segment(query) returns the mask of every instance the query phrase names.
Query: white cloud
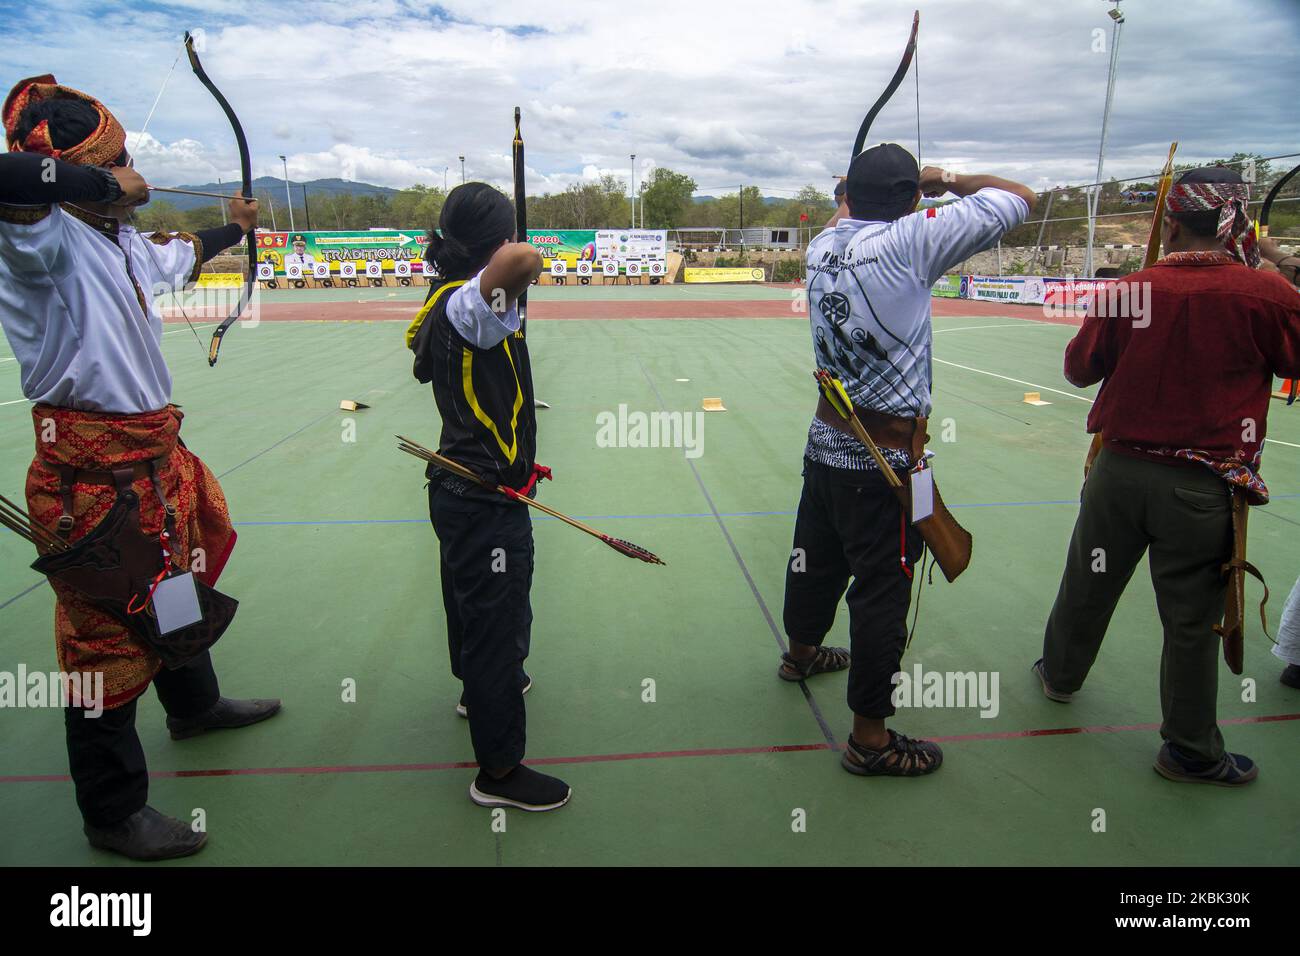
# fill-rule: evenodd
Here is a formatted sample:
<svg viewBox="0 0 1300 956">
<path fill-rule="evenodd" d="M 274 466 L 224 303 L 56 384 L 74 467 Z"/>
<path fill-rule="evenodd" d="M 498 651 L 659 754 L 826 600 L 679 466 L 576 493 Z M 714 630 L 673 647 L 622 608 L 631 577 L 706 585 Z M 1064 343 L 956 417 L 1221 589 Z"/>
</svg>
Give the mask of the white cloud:
<svg viewBox="0 0 1300 956">
<path fill-rule="evenodd" d="M 744 182 L 777 192 L 812 183 L 824 189 L 844 165 L 860 118 L 894 72 L 910 23 L 913 0 L 753 0 L 744 4 L 661 0 L 652 7 L 578 8 L 549 6 L 532 0 L 444 0 L 438 8 L 391 0 L 287 0 L 261 4 L 226 0 L 165 2 L 136 7 L 126 2 L 61 4 L 56 16 L 29 5 L 0 12 L 0 63 L 10 79 L 46 72 L 103 98 L 129 128 L 138 128 L 177 54 L 181 28 L 206 29 L 205 65 L 246 126 L 257 175 L 280 175 L 279 153 L 287 154 L 293 179 L 346 175 L 389 186 L 457 181 L 461 153 L 469 176 L 509 184 L 513 106 L 523 105 L 531 192 L 554 191 L 607 172 L 626 180 L 629 153 L 692 176 L 702 186 Z M 923 161 L 1022 177 L 1035 186 L 1092 180 L 1108 60 L 1092 49 L 1092 30 L 1109 27 L 1104 5 L 934 0 L 922 12 L 919 53 Z M 1183 0 L 1176 19 L 1149 5 L 1131 4 L 1123 40 L 1106 170 L 1131 175 L 1159 168 L 1167 141 L 1177 138 L 1186 161 L 1222 157 L 1237 151 L 1289 152 L 1290 78 L 1284 69 L 1241 72 L 1242 61 L 1283 63 L 1300 40 L 1300 14 L 1294 4 L 1252 0 L 1224 17 L 1218 0 Z M 181 57 L 137 155 L 141 169 L 159 186 L 237 177 L 237 155 L 227 121 Z M 910 74 L 873 129 L 870 137 L 916 147 L 916 91 Z"/>
</svg>

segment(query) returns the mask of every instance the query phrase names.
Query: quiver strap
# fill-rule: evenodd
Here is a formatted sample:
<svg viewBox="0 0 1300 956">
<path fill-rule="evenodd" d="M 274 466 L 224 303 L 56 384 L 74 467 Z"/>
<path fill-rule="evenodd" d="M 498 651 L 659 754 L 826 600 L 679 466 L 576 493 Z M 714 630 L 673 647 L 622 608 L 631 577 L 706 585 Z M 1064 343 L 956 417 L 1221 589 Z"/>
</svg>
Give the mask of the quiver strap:
<svg viewBox="0 0 1300 956">
<path fill-rule="evenodd" d="M 1243 489 L 1234 486 L 1231 495 L 1232 535 L 1232 549 L 1230 559 L 1222 565 L 1221 570 L 1228 580 L 1223 623 L 1212 628 L 1223 640 L 1224 659 L 1232 673 L 1240 675 L 1243 671 L 1244 655 L 1244 583 L 1247 572 L 1256 578 L 1264 588 L 1264 597 L 1260 604 L 1261 624 L 1265 634 L 1269 637 L 1266 613 L 1266 606 L 1270 591 L 1262 575 L 1246 558 L 1248 503 Z"/>
</svg>

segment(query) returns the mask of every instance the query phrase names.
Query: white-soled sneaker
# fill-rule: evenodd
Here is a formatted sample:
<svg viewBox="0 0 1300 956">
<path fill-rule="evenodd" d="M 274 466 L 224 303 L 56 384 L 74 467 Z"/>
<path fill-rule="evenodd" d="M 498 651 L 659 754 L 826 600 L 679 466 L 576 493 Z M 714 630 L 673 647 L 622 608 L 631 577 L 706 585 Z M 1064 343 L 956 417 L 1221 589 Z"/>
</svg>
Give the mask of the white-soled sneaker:
<svg viewBox="0 0 1300 956">
<path fill-rule="evenodd" d="M 470 799 L 477 805 L 490 808 L 511 807 L 531 812 L 542 812 L 560 808 L 568 802 L 572 794 L 571 788 L 560 779 L 537 772 L 520 763 L 505 777 L 498 780 L 480 770 L 469 790 Z"/>
</svg>

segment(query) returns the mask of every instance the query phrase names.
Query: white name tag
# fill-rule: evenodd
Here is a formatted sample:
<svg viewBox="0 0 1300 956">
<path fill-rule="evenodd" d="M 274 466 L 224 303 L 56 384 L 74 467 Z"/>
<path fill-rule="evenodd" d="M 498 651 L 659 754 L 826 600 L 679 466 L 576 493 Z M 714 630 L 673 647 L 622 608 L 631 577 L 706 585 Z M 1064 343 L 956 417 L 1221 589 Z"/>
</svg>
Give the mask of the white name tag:
<svg viewBox="0 0 1300 956">
<path fill-rule="evenodd" d="M 921 470 L 910 472 L 910 483 L 912 507 L 912 520 L 914 524 L 932 515 L 934 506 L 934 485 L 932 469 L 926 468 Z"/>
<path fill-rule="evenodd" d="M 187 572 L 165 578 L 160 582 L 154 592 L 153 603 L 160 633 L 165 634 L 201 621 L 203 616 L 199 604 L 196 585 L 192 573 Z"/>
</svg>

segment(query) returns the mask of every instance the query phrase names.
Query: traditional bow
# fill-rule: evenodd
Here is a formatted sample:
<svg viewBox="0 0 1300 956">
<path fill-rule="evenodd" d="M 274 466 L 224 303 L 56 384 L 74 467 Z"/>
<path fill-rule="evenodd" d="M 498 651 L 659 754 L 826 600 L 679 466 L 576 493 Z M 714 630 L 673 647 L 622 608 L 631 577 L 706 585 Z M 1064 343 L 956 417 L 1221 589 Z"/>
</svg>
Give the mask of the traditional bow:
<svg viewBox="0 0 1300 956">
<path fill-rule="evenodd" d="M 1270 213 L 1273 204 L 1284 185 L 1300 171 L 1300 163 L 1278 180 L 1269 191 L 1262 205 L 1256 224 L 1256 241 L 1261 241 L 1268 238 Z M 1295 402 L 1300 391 L 1300 379 L 1293 379 L 1285 402 L 1289 406 Z"/>
<path fill-rule="evenodd" d="M 889 84 L 865 116 L 855 139 L 850 161 L 862 151 L 871 125 L 880 111 L 898 89 L 913 59 L 916 49 L 919 24 L 919 9 L 914 14 L 910 35 L 902 58 Z"/>
<path fill-rule="evenodd" d="M 187 31 L 184 40 L 185 50 L 194 73 L 218 102 L 231 124 L 238 147 L 240 157 L 243 198 L 250 201 L 253 196 L 250 155 L 244 131 L 233 109 L 225 97 L 207 75 L 195 50 L 193 36 Z M 208 359 L 210 368 L 216 364 L 222 339 L 226 331 L 242 314 L 251 300 L 256 284 L 257 258 L 255 228 L 246 235 L 248 255 L 248 271 L 241 295 L 234 310 L 215 330 L 210 341 Z"/>
<path fill-rule="evenodd" d="M 1278 180 L 1269 191 L 1263 203 L 1256 224 L 1256 237 L 1260 240 L 1268 238 L 1268 230 L 1269 218 L 1272 206 L 1281 190 L 1289 180 L 1293 178 L 1300 170 L 1300 165 L 1297 165 Z"/>
<path fill-rule="evenodd" d="M 1159 258 L 1161 239 L 1161 226 L 1164 214 L 1165 202 L 1172 186 L 1173 172 L 1173 162 L 1178 143 L 1173 141 L 1160 175 L 1154 209 L 1143 266 L 1144 269 L 1153 266 Z"/>
<path fill-rule="evenodd" d="M 1160 175 L 1155 203 L 1143 265 L 1143 269 L 1152 267 L 1159 258 L 1161 239 L 1161 225 L 1163 218 L 1165 201 L 1172 185 L 1174 156 L 1178 143 L 1173 141 Z M 1099 432 L 1093 435 L 1085 460 L 1084 473 L 1086 477 L 1104 445 L 1103 433 Z"/>
<path fill-rule="evenodd" d="M 514 194 L 516 210 L 517 241 L 527 243 L 527 223 L 524 145 L 521 133 L 521 109 L 515 106 L 514 113 L 515 131 L 512 147 Z M 520 320 L 520 330 L 526 334 L 527 290 L 519 296 L 517 307 Z"/>
</svg>

